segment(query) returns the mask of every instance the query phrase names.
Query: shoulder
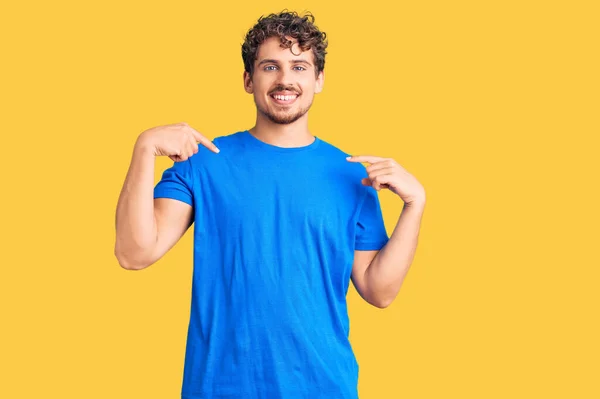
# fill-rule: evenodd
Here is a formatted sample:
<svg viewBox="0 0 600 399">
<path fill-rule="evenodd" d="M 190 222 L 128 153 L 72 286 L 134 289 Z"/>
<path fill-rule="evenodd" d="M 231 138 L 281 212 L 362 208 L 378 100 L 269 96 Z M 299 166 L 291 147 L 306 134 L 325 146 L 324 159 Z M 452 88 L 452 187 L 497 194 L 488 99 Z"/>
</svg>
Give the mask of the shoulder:
<svg viewBox="0 0 600 399">
<path fill-rule="evenodd" d="M 362 179 L 368 176 L 366 168 L 363 164 L 355 162 L 349 162 L 346 158 L 353 155 L 335 145 L 321 139 L 321 145 L 320 153 L 325 162 L 321 164 L 324 169 L 328 171 L 329 178 L 336 180 L 339 185 L 344 188 L 340 191 L 346 193 L 347 198 L 355 198 L 359 203 L 363 201 L 367 193 L 368 187 L 362 184 Z"/>
<path fill-rule="evenodd" d="M 221 147 L 227 148 L 235 147 L 239 146 L 240 141 L 241 143 L 243 131 L 238 131 L 233 133 L 232 133 L 215 137 L 212 141 L 217 147 L 221 149 Z"/>
<path fill-rule="evenodd" d="M 352 155 L 339 147 L 331 143 L 321 139 L 321 152 L 327 156 L 327 158 L 337 165 L 346 173 L 350 174 L 354 176 L 366 177 L 366 169 L 364 165 L 360 163 L 352 162 L 347 161 L 346 158 Z"/>
<path fill-rule="evenodd" d="M 218 154 L 214 152 L 202 144 L 198 142 L 198 152 L 190 157 L 189 158 L 191 166 L 196 169 L 201 168 L 219 161 L 227 154 L 240 147 L 241 137 L 242 131 L 238 131 L 233 133 L 214 137 L 211 141 L 220 151 Z"/>
</svg>

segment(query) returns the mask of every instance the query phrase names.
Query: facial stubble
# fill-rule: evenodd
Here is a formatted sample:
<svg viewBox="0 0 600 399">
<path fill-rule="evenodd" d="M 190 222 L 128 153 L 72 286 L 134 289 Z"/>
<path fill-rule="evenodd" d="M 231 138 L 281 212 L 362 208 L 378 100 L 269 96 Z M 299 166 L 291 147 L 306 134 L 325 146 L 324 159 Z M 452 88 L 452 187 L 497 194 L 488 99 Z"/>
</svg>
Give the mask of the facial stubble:
<svg viewBox="0 0 600 399">
<path fill-rule="evenodd" d="M 290 111 L 282 108 L 276 113 L 270 112 L 268 108 L 263 109 L 255 99 L 255 103 L 258 111 L 265 116 L 274 123 L 279 124 L 290 124 L 300 119 L 303 115 L 307 113 L 311 106 L 313 101 L 305 108 L 301 108 L 295 113 L 290 113 Z M 292 104 L 290 107 L 294 106 L 296 104 Z M 295 101 L 299 101 L 299 97 L 298 99 Z"/>
</svg>

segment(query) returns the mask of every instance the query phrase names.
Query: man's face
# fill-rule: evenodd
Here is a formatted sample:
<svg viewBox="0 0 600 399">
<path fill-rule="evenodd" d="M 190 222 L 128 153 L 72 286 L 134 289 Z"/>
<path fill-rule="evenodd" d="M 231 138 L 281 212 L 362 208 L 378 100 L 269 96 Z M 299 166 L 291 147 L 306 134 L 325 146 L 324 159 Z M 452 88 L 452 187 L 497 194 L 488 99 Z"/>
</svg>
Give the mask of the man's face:
<svg viewBox="0 0 600 399">
<path fill-rule="evenodd" d="M 282 124 L 291 124 L 306 114 L 312 105 L 314 94 L 322 91 L 324 76 L 322 70 L 317 77 L 315 71 L 314 58 L 312 48 L 302 53 L 295 39 L 289 38 L 295 42 L 291 48 L 280 48 L 280 40 L 276 37 L 270 37 L 259 47 L 257 58 L 254 63 L 254 71 L 252 79 L 248 73 L 244 71 L 244 85 L 247 92 L 253 94 L 255 103 L 259 112 L 275 123 Z"/>
</svg>

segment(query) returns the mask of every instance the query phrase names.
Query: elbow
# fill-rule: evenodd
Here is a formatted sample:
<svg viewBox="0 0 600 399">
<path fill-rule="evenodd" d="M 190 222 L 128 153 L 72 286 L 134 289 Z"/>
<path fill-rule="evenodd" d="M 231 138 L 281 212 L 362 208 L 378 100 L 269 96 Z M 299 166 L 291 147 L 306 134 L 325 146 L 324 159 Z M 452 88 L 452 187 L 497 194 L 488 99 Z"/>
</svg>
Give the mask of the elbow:
<svg viewBox="0 0 600 399">
<path fill-rule="evenodd" d="M 380 309 L 384 309 L 388 307 L 391 303 L 392 302 L 375 302 L 377 303 L 372 303 L 372 305 Z"/>
<path fill-rule="evenodd" d="M 394 298 L 389 296 L 383 295 L 379 292 L 366 289 L 364 286 L 363 289 L 358 291 L 361 296 L 366 302 L 375 307 L 382 309 L 386 308 L 393 302 Z"/>
<path fill-rule="evenodd" d="M 123 269 L 128 270 L 141 270 L 149 266 L 149 265 L 143 263 L 138 261 L 135 261 L 127 257 L 116 248 L 115 249 L 114 254 L 119 264 Z"/>
<path fill-rule="evenodd" d="M 379 298 L 381 299 L 374 300 L 370 302 L 371 304 L 372 305 L 378 308 L 383 309 L 388 308 L 386 307 L 390 306 L 394 299 L 392 298 Z"/>
</svg>

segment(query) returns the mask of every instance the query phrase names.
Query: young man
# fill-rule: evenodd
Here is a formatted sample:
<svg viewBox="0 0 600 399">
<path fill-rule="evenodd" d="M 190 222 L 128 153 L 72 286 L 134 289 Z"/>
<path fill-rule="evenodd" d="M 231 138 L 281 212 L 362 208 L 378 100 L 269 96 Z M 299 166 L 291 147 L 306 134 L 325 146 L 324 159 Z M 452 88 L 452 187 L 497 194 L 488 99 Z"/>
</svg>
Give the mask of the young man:
<svg viewBox="0 0 600 399">
<path fill-rule="evenodd" d="M 311 14 L 301 17 L 292 11 L 262 17 L 248 33 L 242 46 L 244 89 L 254 97 L 257 111 L 255 127 L 209 140 L 185 123 L 151 128 L 140 135 L 117 210 L 117 241 L 115 251 L 121 265 L 129 270 L 146 268 L 165 254 L 194 222 L 194 259 L 191 314 L 187 338 L 182 393 L 182 399 L 219 398 L 357 398 L 358 366 L 350 344 L 346 296 L 350 280 L 364 300 L 380 308 L 388 306 L 396 296 L 413 258 L 426 196 L 422 185 L 392 159 L 369 156 L 352 157 L 309 132 L 307 117 L 315 94 L 323 90 L 326 37 L 315 25 Z M 386 234 L 377 193 L 382 188 L 390 189 L 404 200 L 404 210 L 390 239 Z M 152 192 L 154 156 L 168 156 L 175 161 Z M 366 170 L 361 161 L 370 163 Z"/>
</svg>

